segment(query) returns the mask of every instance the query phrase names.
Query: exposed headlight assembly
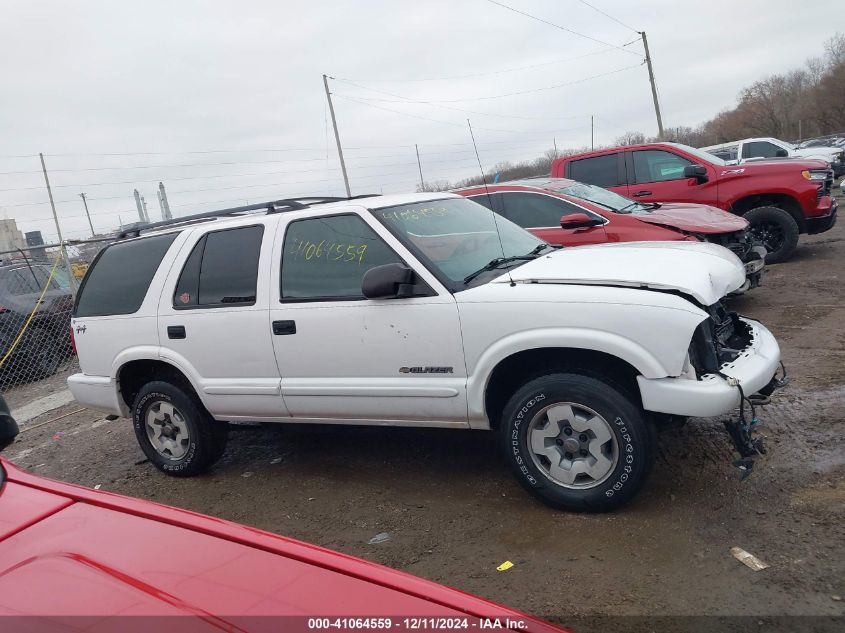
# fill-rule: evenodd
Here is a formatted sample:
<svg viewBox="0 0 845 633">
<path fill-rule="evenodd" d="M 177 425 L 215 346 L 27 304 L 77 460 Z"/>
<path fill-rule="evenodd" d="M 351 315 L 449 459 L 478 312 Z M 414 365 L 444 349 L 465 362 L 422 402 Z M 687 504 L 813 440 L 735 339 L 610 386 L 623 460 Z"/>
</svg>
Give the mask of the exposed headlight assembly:
<svg viewBox="0 0 845 633">
<path fill-rule="evenodd" d="M 802 176 L 806 179 L 812 181 L 825 181 L 829 173 L 825 170 L 802 170 Z"/>
</svg>

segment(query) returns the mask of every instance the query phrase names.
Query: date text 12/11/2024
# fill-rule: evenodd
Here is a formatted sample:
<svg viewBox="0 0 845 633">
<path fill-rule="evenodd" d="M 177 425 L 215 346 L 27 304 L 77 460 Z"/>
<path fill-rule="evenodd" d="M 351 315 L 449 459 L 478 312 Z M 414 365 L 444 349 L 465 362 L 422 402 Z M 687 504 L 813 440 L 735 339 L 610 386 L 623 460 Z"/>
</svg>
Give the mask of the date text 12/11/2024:
<svg viewBox="0 0 845 633">
<path fill-rule="evenodd" d="M 426 630 L 463 630 L 478 629 L 483 630 L 490 629 L 519 630 L 527 628 L 524 620 L 507 618 L 429 617 L 407 617 L 399 619 L 380 617 L 371 618 L 361 617 L 337 617 L 335 618 L 308 618 L 307 626 L 308 630 L 396 630 L 403 631 Z"/>
</svg>

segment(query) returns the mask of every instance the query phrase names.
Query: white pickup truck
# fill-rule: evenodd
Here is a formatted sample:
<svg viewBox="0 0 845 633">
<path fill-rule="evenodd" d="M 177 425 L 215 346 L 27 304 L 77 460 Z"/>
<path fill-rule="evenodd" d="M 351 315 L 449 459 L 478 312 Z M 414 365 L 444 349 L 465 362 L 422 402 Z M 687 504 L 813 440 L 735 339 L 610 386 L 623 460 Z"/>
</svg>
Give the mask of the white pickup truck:
<svg viewBox="0 0 845 633">
<path fill-rule="evenodd" d="M 728 165 L 740 164 L 749 160 L 780 158 L 799 158 L 823 160 L 830 164 L 836 177 L 845 173 L 845 150 L 840 147 L 816 146 L 800 148 L 793 144 L 774 138 L 766 137 L 764 138 L 752 138 L 700 148 L 726 161 Z"/>
<path fill-rule="evenodd" d="M 456 195 L 427 193 L 337 200 L 283 200 L 158 223 L 107 247 L 96 257 L 79 289 L 72 325 L 81 371 L 67 380 L 78 402 L 133 421 L 137 440 L 150 461 L 167 474 L 186 476 L 202 472 L 222 455 L 230 421 L 431 427 L 496 430 L 517 478 L 529 491 L 556 508 L 609 510 L 630 499 L 643 483 L 655 457 L 654 427 L 674 416 L 714 416 L 729 413 L 758 391 L 766 397 L 778 386 L 779 344 L 762 324 L 727 311 L 721 300 L 745 282 L 741 261 L 725 248 L 708 243 L 657 242 L 556 249 L 481 205 Z M 756 453 L 749 426 L 742 417 L 727 426 L 741 455 Z"/>
</svg>

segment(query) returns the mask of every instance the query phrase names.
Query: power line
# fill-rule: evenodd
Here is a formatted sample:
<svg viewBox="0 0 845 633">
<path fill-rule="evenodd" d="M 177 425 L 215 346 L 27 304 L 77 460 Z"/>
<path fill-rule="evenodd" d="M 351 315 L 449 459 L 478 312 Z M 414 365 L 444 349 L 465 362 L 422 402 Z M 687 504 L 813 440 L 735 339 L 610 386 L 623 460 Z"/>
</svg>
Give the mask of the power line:
<svg viewBox="0 0 845 633">
<path fill-rule="evenodd" d="M 204 150 L 157 152 L 74 153 L 44 154 L 46 158 L 75 157 L 99 157 L 161 155 L 200 154 L 223 153 L 253 153 L 272 152 L 305 151 L 318 152 L 324 155 L 325 147 L 319 148 L 296 148 L 274 149 L 249 149 L 237 150 L 233 149 L 221 150 Z M 345 149 L 352 150 L 375 149 L 414 148 L 414 143 L 409 144 L 375 145 L 365 145 L 351 146 Z M 21 155 L 0 155 L 0 158 L 38 158 L 40 154 L 23 154 Z M 446 147 L 450 146 L 471 145 L 471 143 L 440 143 L 426 145 L 431 146 Z M 499 141 L 493 142 L 479 142 L 479 146 L 495 143 L 509 143 L 513 141 Z"/>
<path fill-rule="evenodd" d="M 612 75 L 639 67 L 646 62 L 641 63 L 590 76 L 573 81 L 555 85 L 501 94 L 478 97 L 455 99 L 442 99 L 423 101 L 417 101 L 417 103 L 432 105 L 446 103 L 453 103 L 471 101 L 490 100 L 533 93 L 561 88 L 586 82 L 587 81 Z M 394 100 L 370 98 L 369 101 L 378 101 L 392 103 L 396 103 L 400 101 Z M 336 96 L 351 98 L 351 97 L 337 94 Z M 500 131 L 509 131 L 507 130 L 497 130 Z"/>
<path fill-rule="evenodd" d="M 488 2 L 508 10 L 553 27 L 583 38 L 632 54 L 638 54 L 620 46 L 609 43 L 573 30 L 515 8 L 494 0 L 487 0 Z"/>
<path fill-rule="evenodd" d="M 605 48 L 576 56 L 532 64 L 523 66 L 507 68 L 493 71 L 467 74 L 438 77 L 410 78 L 376 78 L 368 79 L 354 78 L 350 79 L 346 78 L 332 78 L 338 81 L 354 82 L 352 81 L 371 83 L 382 82 L 389 83 L 412 82 L 432 82 L 441 81 L 458 80 L 498 75 L 503 74 L 522 71 L 576 60 L 604 53 L 610 52 L 613 48 Z"/>
<path fill-rule="evenodd" d="M 221 174 L 205 176 L 176 177 L 168 178 L 167 181 L 179 181 L 224 178 L 251 177 L 256 176 L 307 173 L 323 173 L 327 171 L 339 171 L 339 168 L 324 168 L 322 169 L 311 169 L 291 171 L 272 171 L 242 174 Z M 149 180 L 133 180 L 97 182 L 54 185 L 53 188 L 74 188 L 129 184 L 137 184 L 158 183 L 160 178 Z M 415 161 L 410 163 L 391 163 L 359 166 L 354 169 L 368 169 L 412 165 L 416 165 Z M 37 187 L 27 187 L 0 189 L 0 192 L 40 190 L 44 187 Z"/>
<path fill-rule="evenodd" d="M 514 141 L 492 141 L 484 143 L 484 147 L 504 145 L 510 146 L 499 151 L 517 151 L 536 147 L 538 143 L 542 143 L 545 139 L 539 139 L 530 145 L 520 144 L 514 145 Z M 447 159 L 431 159 L 430 156 L 440 156 L 444 155 L 451 156 L 463 154 L 474 154 L 473 150 L 450 150 L 446 151 L 423 151 L 428 163 L 453 162 Z M 9 203 L 0 204 L 0 208 L 5 209 L 33 206 L 43 206 L 50 203 L 44 201 Z M 88 201 L 102 201 L 124 199 L 127 195 L 118 195 L 114 196 L 99 196 L 95 197 L 87 196 Z M 421 147 L 460 147 L 468 145 L 467 143 L 452 143 L 448 144 L 428 144 Z M 386 155 L 370 155 L 379 158 L 406 157 L 410 154 L 388 154 Z M 291 173 L 289 172 L 262 172 L 254 174 L 242 174 L 241 176 L 273 175 L 279 173 Z M 201 176 L 185 179 L 203 179 L 221 177 L 234 177 L 238 175 L 220 175 L 211 177 Z M 75 198 L 56 200 L 56 204 L 77 202 Z M 327 171 L 323 170 L 307 170 L 307 173 Z M 206 191 L 215 189 L 199 189 L 190 191 Z M 183 193 L 184 191 L 173 191 L 170 193 Z M 414 147 L 412 146 L 397 146 L 401 147 Z M 392 167 L 397 163 L 390 163 Z M 334 169 L 330 168 L 326 169 L 330 171 Z M 101 183 L 105 184 L 116 184 L 114 183 Z"/>
<path fill-rule="evenodd" d="M 595 6 L 589 3 L 584 0 L 578 0 L 583 4 L 613 21 L 630 30 L 636 33 L 639 33 L 639 31 L 630 26 Z"/>
<path fill-rule="evenodd" d="M 391 92 L 372 88 L 347 80 L 332 78 L 336 81 L 343 83 L 365 90 L 398 98 L 398 100 L 389 100 L 361 97 L 357 98 L 367 101 L 381 101 L 394 103 L 403 102 L 422 104 L 449 110 L 485 116 L 526 120 L 569 120 L 579 118 L 585 118 L 591 115 L 576 115 L 564 117 L 544 117 L 512 115 L 498 114 L 482 112 L 444 105 L 430 100 L 418 100 L 407 97 Z"/>
<path fill-rule="evenodd" d="M 307 185 L 325 182 L 338 182 L 338 177 L 330 178 L 280 182 L 274 183 L 259 183 L 248 185 L 240 185 L 182 190 L 171 190 L 169 194 L 201 193 L 202 192 L 272 188 L 303 184 Z M 473 157 L 465 157 L 458 162 L 465 163 L 464 167 L 440 167 L 429 171 L 430 174 L 439 175 L 445 172 L 452 173 L 457 169 L 472 169 Z M 408 176 L 407 170 L 402 172 L 382 173 L 359 176 L 355 177 L 357 181 L 372 179 L 380 180 L 397 176 Z M 104 211 L 91 211 L 91 215 L 108 216 L 123 213 L 134 213 L 136 208 L 127 208 Z M 49 216 L 15 218 L 21 223 L 44 221 L 52 218 Z M 211 204 L 225 201 L 202 201 L 171 205 L 175 207 L 194 206 L 202 204 Z M 508 160 L 519 162 L 536 158 L 537 154 L 532 152 L 531 156 L 507 157 Z M 84 218 L 85 214 L 61 214 L 62 219 L 69 219 Z M 124 199 L 130 196 L 125 195 L 108 198 L 88 198 L 89 200 Z M 457 162 L 451 161 L 435 160 L 428 163 Z M 399 186 L 399 183 L 386 183 L 390 186 Z M 55 201 L 58 202 L 75 202 L 75 200 Z M 416 166 L 415 162 L 404 166 Z"/>
</svg>

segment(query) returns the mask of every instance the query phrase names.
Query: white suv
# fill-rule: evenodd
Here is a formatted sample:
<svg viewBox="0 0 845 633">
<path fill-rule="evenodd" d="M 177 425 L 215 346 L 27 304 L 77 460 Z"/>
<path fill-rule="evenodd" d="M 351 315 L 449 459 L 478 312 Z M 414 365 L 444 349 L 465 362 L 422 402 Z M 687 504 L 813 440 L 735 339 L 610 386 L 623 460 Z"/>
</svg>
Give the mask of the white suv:
<svg viewBox="0 0 845 633">
<path fill-rule="evenodd" d="M 477 203 L 455 195 L 430 193 L 340 200 L 287 200 L 163 222 L 102 250 L 81 285 L 72 324 L 82 372 L 67 379 L 79 403 L 133 419 L 136 436 L 149 460 L 169 475 L 193 475 L 212 465 L 224 451 L 228 421 L 249 421 L 438 427 L 497 430 L 519 482 L 546 503 L 568 509 L 607 510 L 629 500 L 640 487 L 655 457 L 654 425 L 673 417 L 712 416 L 729 412 L 757 391 L 768 395 L 778 383 L 779 347 L 764 325 L 726 311 L 720 300 L 745 282 L 742 264 L 730 251 L 712 244 L 652 242 L 556 249 Z M 729 428 L 741 453 L 752 454 L 756 449 L 744 420 Z"/>
</svg>

